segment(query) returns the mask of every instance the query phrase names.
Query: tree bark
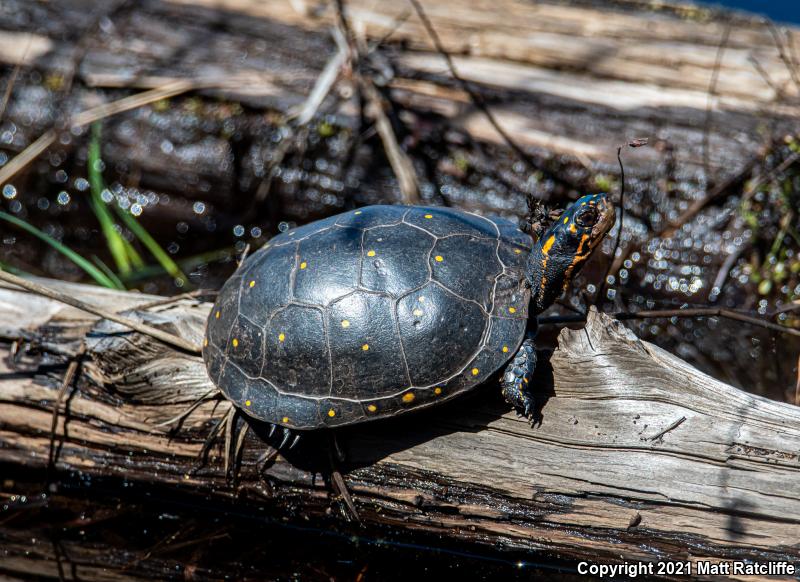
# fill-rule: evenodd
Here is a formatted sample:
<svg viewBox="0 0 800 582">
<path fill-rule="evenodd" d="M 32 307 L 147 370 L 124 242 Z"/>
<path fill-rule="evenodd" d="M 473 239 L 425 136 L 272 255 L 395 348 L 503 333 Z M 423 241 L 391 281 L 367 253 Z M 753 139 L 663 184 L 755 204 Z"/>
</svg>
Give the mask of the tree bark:
<svg viewBox="0 0 800 582">
<path fill-rule="evenodd" d="M 493 384 L 453 403 L 397 419 L 340 430 L 337 437 L 347 456 L 341 467 L 363 524 L 352 529 L 387 527 L 406 533 L 431 532 L 466 545 L 496 545 L 510 551 L 545 551 L 564 560 L 591 556 L 600 561 L 683 559 L 797 560 L 800 534 L 800 408 L 753 396 L 706 376 L 660 348 L 639 340 L 619 322 L 592 311 L 585 329 L 562 329 L 552 355 L 543 352 L 535 381 L 542 399 L 541 422 L 532 427 L 509 410 Z M 53 363 L 75 355 L 84 341 L 88 353 L 62 408 L 57 429 L 55 469 L 179 490 L 213 505 L 237 496 L 239 503 L 293 519 L 322 521 L 339 503 L 319 474 L 330 474 L 326 435 L 310 434 L 295 449 L 270 461 L 260 476 L 257 460 L 268 449 L 264 427 L 253 424 L 247 433 L 235 482 L 226 479 L 219 445 L 201 469 L 197 458 L 213 422 L 225 417 L 231 405 L 219 399 L 199 357 L 182 354 L 152 339 L 46 299 L 6 287 L 0 289 L 0 444 L 0 464 L 43 470 L 48 464 L 51 412 L 65 367 Z M 200 342 L 210 304 L 188 299 L 148 306 L 161 298 L 46 280 L 53 287 L 166 329 L 194 342 Z M 203 396 L 209 398 L 179 424 L 161 425 Z"/>
</svg>

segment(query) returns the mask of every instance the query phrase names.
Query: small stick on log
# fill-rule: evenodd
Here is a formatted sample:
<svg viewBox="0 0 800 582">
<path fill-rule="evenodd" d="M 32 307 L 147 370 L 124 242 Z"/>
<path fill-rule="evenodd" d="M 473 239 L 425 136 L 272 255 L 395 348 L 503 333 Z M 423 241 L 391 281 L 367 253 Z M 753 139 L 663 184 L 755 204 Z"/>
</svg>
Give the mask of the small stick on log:
<svg viewBox="0 0 800 582">
<path fill-rule="evenodd" d="M 686 421 L 686 417 L 683 416 L 677 420 L 661 431 L 655 435 L 647 439 L 651 441 L 661 440 L 662 437 L 669 432 L 675 429 L 679 426 Z"/>
<path fill-rule="evenodd" d="M 0 270 L 0 279 L 33 292 L 39 295 L 50 298 L 119 324 L 159 340 L 178 349 L 191 353 L 199 354 L 203 351 L 199 346 L 182 338 L 143 323 L 122 316 L 97 306 L 91 305 L 76 298 L 40 284 L 21 278 L 4 271 Z"/>
<path fill-rule="evenodd" d="M 376 130 L 383 144 L 386 155 L 397 178 L 403 203 L 409 205 L 419 203 L 420 199 L 418 180 L 413 163 L 409 157 L 399 144 L 390 120 L 386 112 L 385 100 L 376 87 L 372 79 L 363 74 L 356 63 L 351 68 L 359 86 L 369 106 L 367 112 L 374 120 Z M 361 59 L 365 58 L 365 54 L 359 48 L 346 18 L 343 0 L 336 0 L 338 34 L 333 35 L 342 50 L 354 58 Z"/>
</svg>

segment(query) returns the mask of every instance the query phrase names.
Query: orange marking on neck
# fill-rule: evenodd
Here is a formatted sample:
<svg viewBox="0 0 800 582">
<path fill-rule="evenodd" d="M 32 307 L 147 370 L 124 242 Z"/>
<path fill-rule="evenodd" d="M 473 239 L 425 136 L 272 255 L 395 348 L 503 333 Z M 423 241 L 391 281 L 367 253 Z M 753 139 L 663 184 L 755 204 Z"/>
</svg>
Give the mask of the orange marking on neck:
<svg viewBox="0 0 800 582">
<path fill-rule="evenodd" d="M 547 255 L 555 242 L 556 238 L 555 234 L 551 236 L 544 244 L 542 248 L 542 254 Z"/>
<path fill-rule="evenodd" d="M 576 252 L 576 255 L 581 255 L 583 251 L 583 247 L 586 242 L 590 237 L 588 234 L 583 234 L 580 241 L 578 248 Z"/>
</svg>

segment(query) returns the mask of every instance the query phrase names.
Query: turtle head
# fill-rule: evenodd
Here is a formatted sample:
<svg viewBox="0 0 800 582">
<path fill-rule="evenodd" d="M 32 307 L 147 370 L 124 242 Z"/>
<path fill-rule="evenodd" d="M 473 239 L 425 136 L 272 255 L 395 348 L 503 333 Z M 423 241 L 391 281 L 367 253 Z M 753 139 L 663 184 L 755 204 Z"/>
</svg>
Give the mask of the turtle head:
<svg viewBox="0 0 800 582">
<path fill-rule="evenodd" d="M 526 276 L 531 285 L 532 299 L 536 313 L 540 313 L 548 307 L 564 292 L 591 255 L 594 249 L 598 247 L 615 223 L 615 210 L 607 195 L 603 193 L 583 196 L 565 210 L 543 235 L 533 249 L 527 263 Z"/>
</svg>

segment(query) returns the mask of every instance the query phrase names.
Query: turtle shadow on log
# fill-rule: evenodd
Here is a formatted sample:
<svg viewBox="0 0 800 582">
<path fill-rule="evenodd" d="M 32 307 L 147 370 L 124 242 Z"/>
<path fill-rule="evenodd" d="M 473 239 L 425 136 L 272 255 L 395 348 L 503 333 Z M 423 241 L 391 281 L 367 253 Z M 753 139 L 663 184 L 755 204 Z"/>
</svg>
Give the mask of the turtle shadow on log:
<svg viewBox="0 0 800 582">
<path fill-rule="evenodd" d="M 393 418 L 337 429 L 334 434 L 345 459 L 339 463 L 340 470 L 347 471 L 371 465 L 397 452 L 409 449 L 436 438 L 456 432 L 469 432 L 478 433 L 487 429 L 491 423 L 512 412 L 509 404 L 505 402 L 501 394 L 499 381 L 502 375 L 500 370 L 488 379 L 482 386 L 449 402 Z M 330 438 L 334 431 L 319 431 L 312 433 L 304 434 L 296 447 L 282 453 L 286 460 L 298 468 L 309 471 L 324 472 L 330 470 Z M 537 352 L 538 360 L 533 380 L 537 405 L 531 429 L 535 430 L 546 421 L 546 403 L 554 393 L 553 371 L 550 361 L 552 350 Z M 263 439 L 266 433 L 261 426 L 255 430 Z"/>
</svg>

